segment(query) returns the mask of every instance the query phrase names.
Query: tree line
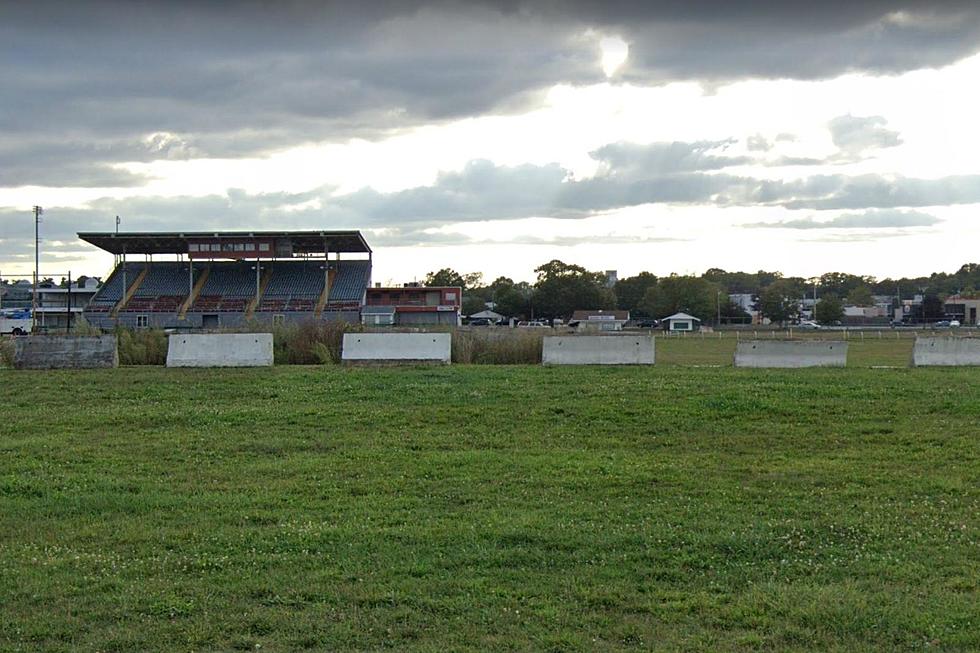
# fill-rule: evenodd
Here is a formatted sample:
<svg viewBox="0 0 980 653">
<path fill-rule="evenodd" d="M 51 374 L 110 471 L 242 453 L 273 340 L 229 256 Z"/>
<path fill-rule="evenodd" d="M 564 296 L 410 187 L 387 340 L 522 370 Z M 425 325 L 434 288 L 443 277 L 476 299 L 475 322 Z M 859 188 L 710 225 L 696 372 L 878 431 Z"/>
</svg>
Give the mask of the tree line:
<svg viewBox="0 0 980 653">
<path fill-rule="evenodd" d="M 425 283 L 432 286 L 459 286 L 464 288 L 463 314 L 480 313 L 489 302 L 503 315 L 528 319 L 566 319 L 577 309 L 627 309 L 633 317 L 659 319 L 677 312 L 685 312 L 707 323 L 747 323 L 749 316 L 742 307 L 728 298 L 732 294 L 751 295 L 752 306 L 773 322 L 785 322 L 795 319 L 802 299 L 817 297 L 816 318 L 828 322 L 842 317 L 844 305 L 868 306 L 874 303 L 874 296 L 889 296 L 896 307 L 903 301 L 923 296 L 911 318 L 935 319 L 942 316 L 944 298 L 953 294 L 976 295 L 980 286 L 980 263 L 965 264 L 953 273 L 934 273 L 926 277 L 891 279 L 831 272 L 813 278 L 785 277 L 779 272 L 730 272 L 713 267 L 699 276 L 674 274 L 659 277 L 649 272 L 621 279 L 610 286 L 603 272 L 590 271 L 581 266 L 554 260 L 535 268 L 536 280 L 532 283 L 515 281 L 502 276 L 486 284 L 480 272 L 461 274 L 448 267 L 426 274 Z"/>
</svg>

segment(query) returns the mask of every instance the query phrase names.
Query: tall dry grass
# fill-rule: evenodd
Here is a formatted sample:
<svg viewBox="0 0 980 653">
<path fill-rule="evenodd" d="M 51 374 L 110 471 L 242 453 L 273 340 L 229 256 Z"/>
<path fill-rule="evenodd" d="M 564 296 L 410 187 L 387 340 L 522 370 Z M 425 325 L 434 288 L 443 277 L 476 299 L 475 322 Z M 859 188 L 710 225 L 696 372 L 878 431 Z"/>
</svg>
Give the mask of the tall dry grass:
<svg viewBox="0 0 980 653">
<path fill-rule="evenodd" d="M 308 365 L 315 364 L 337 364 L 341 362 L 343 333 L 361 331 L 361 325 L 339 322 L 311 321 L 292 324 L 276 325 L 270 330 L 273 334 L 274 360 L 276 364 Z M 255 330 L 270 331 L 269 327 L 266 325 Z"/>
<path fill-rule="evenodd" d="M 120 328 L 115 331 L 117 342 L 120 365 L 166 365 L 168 345 L 167 334 L 161 329 L 134 330 Z"/>
<path fill-rule="evenodd" d="M 497 328 L 482 328 L 471 330 L 457 330 L 453 332 L 452 357 L 453 363 L 498 365 L 509 364 L 537 364 L 541 363 L 542 339 L 546 334 L 536 330 Z"/>
</svg>

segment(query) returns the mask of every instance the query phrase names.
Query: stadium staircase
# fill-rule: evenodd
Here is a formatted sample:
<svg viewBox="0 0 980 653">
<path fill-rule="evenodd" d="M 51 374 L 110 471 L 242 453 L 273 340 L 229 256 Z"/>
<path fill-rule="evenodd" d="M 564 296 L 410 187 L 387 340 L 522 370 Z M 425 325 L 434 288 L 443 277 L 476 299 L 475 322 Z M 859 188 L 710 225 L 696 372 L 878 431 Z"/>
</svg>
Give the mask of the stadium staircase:
<svg viewBox="0 0 980 653">
<path fill-rule="evenodd" d="M 270 281 L 272 273 L 272 269 L 265 269 L 262 273 L 258 295 L 254 296 L 247 305 L 245 319 L 251 319 L 263 296 Z"/>
<path fill-rule="evenodd" d="M 196 281 L 190 295 L 180 308 L 178 316 L 179 319 L 184 319 L 188 310 L 193 304 L 199 295 L 210 274 L 210 266 L 205 268 Z"/>
<path fill-rule="evenodd" d="M 329 270 L 326 284 L 318 299 L 314 309 L 314 316 L 316 319 L 320 319 L 327 304 L 330 292 L 334 285 L 334 282 L 337 274 L 335 270 Z"/>
<path fill-rule="evenodd" d="M 148 266 L 144 266 L 135 280 L 126 291 L 123 296 L 110 313 L 111 317 L 116 317 L 121 310 L 123 309 L 139 288 L 149 272 Z"/>
</svg>

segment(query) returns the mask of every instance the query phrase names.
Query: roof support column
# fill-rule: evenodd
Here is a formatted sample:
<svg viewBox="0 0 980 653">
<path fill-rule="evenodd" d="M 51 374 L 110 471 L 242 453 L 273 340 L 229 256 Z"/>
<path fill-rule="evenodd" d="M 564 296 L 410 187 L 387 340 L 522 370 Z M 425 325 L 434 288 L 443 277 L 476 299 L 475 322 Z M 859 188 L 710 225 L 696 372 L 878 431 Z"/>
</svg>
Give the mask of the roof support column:
<svg viewBox="0 0 980 653">
<path fill-rule="evenodd" d="M 128 288 L 127 280 L 126 257 L 126 249 L 124 245 L 122 256 L 122 266 L 123 298 Z"/>
</svg>

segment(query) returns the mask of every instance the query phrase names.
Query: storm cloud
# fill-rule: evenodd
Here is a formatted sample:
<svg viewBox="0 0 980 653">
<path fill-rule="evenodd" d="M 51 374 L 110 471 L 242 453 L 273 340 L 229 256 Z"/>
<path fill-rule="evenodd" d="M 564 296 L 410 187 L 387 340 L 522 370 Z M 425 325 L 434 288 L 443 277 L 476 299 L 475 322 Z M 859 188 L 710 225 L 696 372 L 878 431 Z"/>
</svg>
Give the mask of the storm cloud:
<svg viewBox="0 0 980 653">
<path fill-rule="evenodd" d="M 0 8 L 0 185 L 117 186 L 139 184 L 141 179 L 112 167 L 114 163 L 169 158 L 250 156 L 310 142 L 343 140 L 352 137 L 380 138 L 406 127 L 473 116 L 520 111 L 539 104 L 541 92 L 556 84 L 588 85 L 605 79 L 598 61 L 598 34 L 616 33 L 629 43 L 630 57 L 616 79 L 644 86 L 691 79 L 714 85 L 747 78 L 821 79 L 849 72 L 895 73 L 953 62 L 975 52 L 980 41 L 980 7 L 971 2 L 788 2 L 778 3 L 717 1 L 700 3 L 652 2 L 487 2 L 288 3 L 60 2 L 4 3 Z"/>
</svg>

